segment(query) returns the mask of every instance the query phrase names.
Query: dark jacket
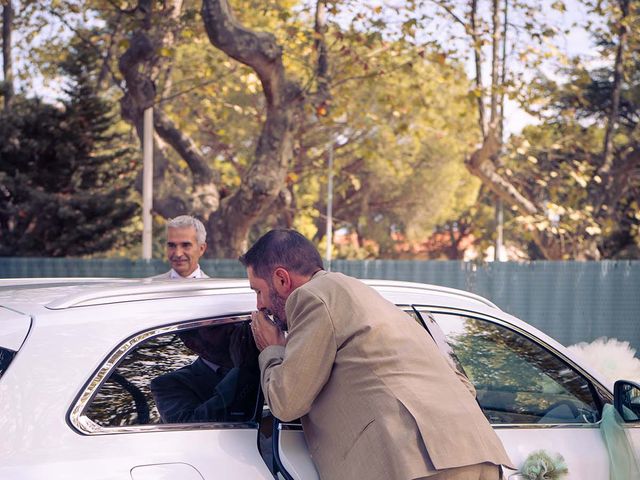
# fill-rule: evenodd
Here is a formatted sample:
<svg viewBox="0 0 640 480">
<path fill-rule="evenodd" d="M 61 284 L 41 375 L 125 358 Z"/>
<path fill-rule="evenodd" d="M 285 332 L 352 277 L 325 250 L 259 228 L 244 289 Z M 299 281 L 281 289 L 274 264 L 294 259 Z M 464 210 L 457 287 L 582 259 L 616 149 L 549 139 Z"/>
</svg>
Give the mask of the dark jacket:
<svg viewBox="0 0 640 480">
<path fill-rule="evenodd" d="M 224 372 L 215 372 L 199 357 L 195 362 L 172 372 L 160 376 L 152 380 L 150 387 L 163 422 L 168 423 L 223 422 L 243 422 L 254 418 L 258 388 L 258 372 L 254 369 L 236 367 Z"/>
</svg>

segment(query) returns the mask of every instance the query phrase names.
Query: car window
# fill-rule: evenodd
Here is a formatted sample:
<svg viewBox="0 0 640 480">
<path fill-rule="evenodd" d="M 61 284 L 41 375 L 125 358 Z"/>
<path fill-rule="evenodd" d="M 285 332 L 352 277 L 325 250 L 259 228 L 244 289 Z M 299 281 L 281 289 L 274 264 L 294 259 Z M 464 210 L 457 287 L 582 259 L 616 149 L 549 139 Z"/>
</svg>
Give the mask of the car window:
<svg viewBox="0 0 640 480">
<path fill-rule="evenodd" d="M 0 347 L 0 378 L 8 368 L 9 365 L 15 356 L 16 352 L 9 349 L 4 348 Z"/>
<path fill-rule="evenodd" d="M 216 323 L 178 330 L 148 338 L 129 349 L 126 353 L 109 372 L 84 412 L 86 416 L 101 427 L 118 427 L 135 425 L 214 422 L 223 424 L 249 422 L 256 419 L 259 391 L 259 370 L 257 362 L 258 354 L 247 321 L 217 321 Z"/>
<path fill-rule="evenodd" d="M 519 333 L 489 321 L 462 315 L 444 314 L 434 314 L 433 317 L 444 334 L 454 361 L 476 387 L 478 402 L 491 424 L 554 424 L 593 423 L 599 420 L 599 402 L 591 382 L 560 358 L 531 339 Z"/>
</svg>

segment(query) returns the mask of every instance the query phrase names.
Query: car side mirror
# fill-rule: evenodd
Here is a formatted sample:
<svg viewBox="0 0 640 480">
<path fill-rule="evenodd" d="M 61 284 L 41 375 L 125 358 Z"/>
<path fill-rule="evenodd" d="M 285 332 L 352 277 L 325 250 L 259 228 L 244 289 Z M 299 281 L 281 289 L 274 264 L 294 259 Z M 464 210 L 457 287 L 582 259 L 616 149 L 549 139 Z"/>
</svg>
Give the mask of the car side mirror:
<svg viewBox="0 0 640 480">
<path fill-rule="evenodd" d="M 640 422 L 640 384 L 634 382 L 623 380 L 617 380 L 614 385 L 614 406 L 624 421 L 630 423 Z"/>
</svg>

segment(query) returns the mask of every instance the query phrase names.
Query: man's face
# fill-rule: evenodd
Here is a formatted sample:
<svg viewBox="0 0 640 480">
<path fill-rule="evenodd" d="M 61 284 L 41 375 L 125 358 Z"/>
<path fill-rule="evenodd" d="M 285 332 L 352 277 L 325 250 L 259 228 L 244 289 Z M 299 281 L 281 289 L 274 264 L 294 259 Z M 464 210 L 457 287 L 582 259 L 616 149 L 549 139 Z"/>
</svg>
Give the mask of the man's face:
<svg viewBox="0 0 640 480">
<path fill-rule="evenodd" d="M 182 277 L 186 277 L 191 274 L 196 270 L 200 258 L 206 249 L 206 244 L 198 245 L 196 237 L 196 231 L 194 227 L 185 227 L 183 228 L 168 228 L 167 234 L 166 251 L 167 257 L 173 269 Z"/>
<path fill-rule="evenodd" d="M 191 350 L 207 360 L 216 364 L 226 366 L 231 366 L 230 351 L 229 353 L 231 334 L 236 325 L 218 325 L 201 327 L 196 330 L 192 330 L 182 334 L 181 338 L 186 346 Z"/>
<path fill-rule="evenodd" d="M 255 275 L 252 268 L 248 266 L 247 272 L 251 289 L 255 291 L 257 298 L 257 309 L 273 317 L 274 321 L 279 325 L 282 330 L 286 329 L 287 322 L 285 309 L 286 299 L 278 294 L 272 281 L 268 281 Z"/>
</svg>

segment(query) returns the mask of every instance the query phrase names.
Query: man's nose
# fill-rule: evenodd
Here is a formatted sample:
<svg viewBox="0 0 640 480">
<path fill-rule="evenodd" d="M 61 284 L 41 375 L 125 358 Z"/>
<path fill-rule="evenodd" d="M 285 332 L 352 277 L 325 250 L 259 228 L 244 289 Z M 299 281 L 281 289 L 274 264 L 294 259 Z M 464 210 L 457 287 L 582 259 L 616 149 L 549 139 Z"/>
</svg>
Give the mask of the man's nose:
<svg viewBox="0 0 640 480">
<path fill-rule="evenodd" d="M 260 295 L 257 295 L 257 308 L 259 311 L 263 311 L 265 308 L 265 306 L 261 299 Z"/>
</svg>

